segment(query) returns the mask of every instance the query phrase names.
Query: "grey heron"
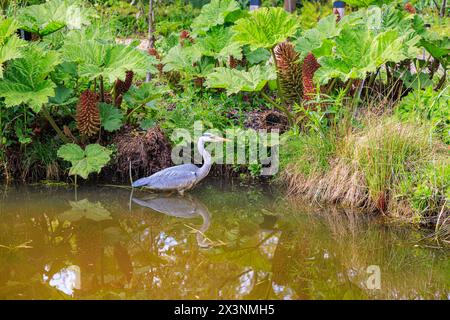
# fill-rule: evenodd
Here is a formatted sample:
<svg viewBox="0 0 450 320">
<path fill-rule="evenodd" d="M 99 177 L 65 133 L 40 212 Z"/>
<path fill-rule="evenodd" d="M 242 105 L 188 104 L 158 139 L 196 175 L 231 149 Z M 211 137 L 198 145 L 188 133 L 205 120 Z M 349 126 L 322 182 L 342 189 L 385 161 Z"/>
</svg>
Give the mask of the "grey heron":
<svg viewBox="0 0 450 320">
<path fill-rule="evenodd" d="M 228 141 L 230 140 L 209 133 L 205 133 L 199 138 L 197 146 L 199 152 L 202 156 L 204 162 L 202 166 L 199 167 L 193 164 L 187 164 L 179 165 L 167 168 L 155 173 L 151 176 L 139 179 L 132 183 L 132 187 L 144 187 L 156 191 L 177 191 L 182 195 L 186 191 L 192 188 L 208 175 L 212 165 L 212 159 L 210 154 L 205 149 L 205 142 L 215 142 Z"/>
<path fill-rule="evenodd" d="M 208 210 L 197 198 L 188 195 L 187 197 L 163 195 L 155 195 L 141 199 L 132 197 L 133 202 L 139 205 L 170 216 L 181 218 L 194 218 L 198 216 L 202 216 L 203 222 L 197 233 L 197 242 L 200 247 L 205 248 L 209 247 L 209 240 L 203 235 L 208 229 L 210 225 L 210 220 L 211 218 Z"/>
</svg>

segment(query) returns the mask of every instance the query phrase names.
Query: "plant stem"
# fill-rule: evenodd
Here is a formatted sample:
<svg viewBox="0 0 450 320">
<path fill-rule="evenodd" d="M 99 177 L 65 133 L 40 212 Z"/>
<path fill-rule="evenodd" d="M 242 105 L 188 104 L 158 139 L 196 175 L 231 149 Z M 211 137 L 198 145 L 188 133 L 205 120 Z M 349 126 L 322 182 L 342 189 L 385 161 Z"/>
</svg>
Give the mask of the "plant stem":
<svg viewBox="0 0 450 320">
<path fill-rule="evenodd" d="M 446 5 L 447 1 L 445 0 L 443 0 L 442 3 L 440 11 L 440 16 L 442 19 L 445 15 L 446 9 Z"/>
<path fill-rule="evenodd" d="M 292 116 L 288 109 L 278 104 L 269 97 L 264 91 L 260 91 L 261 94 L 264 99 L 274 107 L 279 110 L 281 111 L 287 116 L 289 124 L 292 125 L 294 124 Z"/>
<path fill-rule="evenodd" d="M 44 105 L 41 110 L 44 116 L 48 121 L 53 128 L 64 143 L 70 143 L 69 139 L 67 138 L 58 126 L 46 108 L 46 106 Z"/>
<path fill-rule="evenodd" d="M 275 53 L 274 51 L 274 47 L 270 49 L 272 56 L 276 70 L 277 75 L 276 78 L 277 88 L 278 94 L 281 99 L 283 102 L 285 101 L 284 96 L 282 92 L 280 83 L 278 75 L 278 66 Z"/>
<path fill-rule="evenodd" d="M 148 24 L 148 49 L 153 48 L 154 48 L 154 44 L 155 40 L 154 34 L 155 30 L 154 25 L 154 2 L 153 0 L 149 0 Z M 147 72 L 146 78 L 146 82 L 149 82 L 152 78 L 151 72 Z"/>
<path fill-rule="evenodd" d="M 104 85 L 103 76 L 101 76 L 99 77 L 100 83 L 100 101 L 103 102 L 104 102 Z"/>
</svg>

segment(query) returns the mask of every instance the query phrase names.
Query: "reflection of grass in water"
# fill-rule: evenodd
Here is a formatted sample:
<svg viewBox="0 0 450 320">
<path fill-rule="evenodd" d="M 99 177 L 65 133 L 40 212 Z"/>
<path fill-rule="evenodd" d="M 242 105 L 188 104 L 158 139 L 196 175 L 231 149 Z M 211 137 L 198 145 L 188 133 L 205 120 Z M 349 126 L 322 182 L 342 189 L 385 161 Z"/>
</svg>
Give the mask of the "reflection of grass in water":
<svg viewBox="0 0 450 320">
<path fill-rule="evenodd" d="M 307 247 L 300 245 L 306 259 L 291 268 L 290 276 L 308 288 L 303 292 L 311 298 L 343 298 L 347 297 L 360 298 L 413 298 L 417 297 L 432 298 L 444 298 L 450 289 L 448 273 L 442 271 L 449 270 L 449 261 L 445 257 L 445 253 L 432 251 L 418 247 L 414 248 L 414 240 L 420 239 L 420 233 L 408 228 L 401 228 L 395 229 L 381 226 L 375 222 L 365 221 L 356 213 L 337 214 L 330 211 L 322 217 L 308 217 L 308 223 L 299 223 L 298 226 L 307 226 L 306 230 L 298 229 L 291 239 L 293 243 L 305 242 L 301 235 L 305 232 L 307 236 Z M 382 287 L 381 291 L 364 290 L 364 286 L 368 276 L 365 269 L 371 265 L 379 265 L 381 270 Z"/>
</svg>

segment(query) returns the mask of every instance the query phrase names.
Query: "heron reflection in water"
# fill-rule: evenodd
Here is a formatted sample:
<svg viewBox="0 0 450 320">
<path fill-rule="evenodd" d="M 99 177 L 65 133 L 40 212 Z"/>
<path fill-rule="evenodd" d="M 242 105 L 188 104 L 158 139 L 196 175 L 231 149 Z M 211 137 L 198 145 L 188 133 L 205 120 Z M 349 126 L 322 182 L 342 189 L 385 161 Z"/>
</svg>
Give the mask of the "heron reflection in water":
<svg viewBox="0 0 450 320">
<path fill-rule="evenodd" d="M 132 201 L 139 205 L 167 215 L 179 218 L 194 218 L 198 216 L 202 216 L 203 222 L 196 235 L 199 247 L 204 248 L 209 247 L 209 239 L 206 238 L 204 234 L 210 226 L 210 220 L 211 218 L 207 208 L 196 198 L 191 195 L 183 197 L 178 195 L 151 194 L 153 195 L 141 199 L 133 197 Z"/>
</svg>

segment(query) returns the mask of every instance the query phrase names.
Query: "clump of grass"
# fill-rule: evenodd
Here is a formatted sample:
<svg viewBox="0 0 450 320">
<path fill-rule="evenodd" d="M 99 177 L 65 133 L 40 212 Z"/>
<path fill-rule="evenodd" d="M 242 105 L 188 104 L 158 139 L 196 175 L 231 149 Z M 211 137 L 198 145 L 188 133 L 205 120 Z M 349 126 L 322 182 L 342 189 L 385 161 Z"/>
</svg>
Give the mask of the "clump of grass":
<svg viewBox="0 0 450 320">
<path fill-rule="evenodd" d="M 434 218 L 435 223 L 439 214 L 441 223 L 448 223 L 450 184 L 450 173 L 448 151 L 444 145 L 434 138 L 432 128 L 428 126 L 402 122 L 391 118 L 367 122 L 362 130 L 347 133 L 342 139 L 324 139 L 320 136 L 304 138 L 300 137 L 287 144 L 285 151 L 290 156 L 282 155 L 281 160 L 282 173 L 281 178 L 287 185 L 289 195 L 301 195 L 311 200 L 336 203 L 352 207 L 363 207 L 370 211 L 377 210 L 389 215 L 406 216 L 412 221 L 424 222 Z M 334 146 L 328 146 L 328 142 Z"/>
<path fill-rule="evenodd" d="M 48 180 L 59 180 L 60 176 L 60 168 L 58 164 L 56 151 L 60 145 L 58 141 L 54 139 L 48 139 L 43 141 L 37 140 L 28 146 L 24 153 L 24 157 L 22 163 L 22 171 L 21 176 L 24 181 L 28 178 L 32 180 L 38 180 L 44 178 Z"/>
<path fill-rule="evenodd" d="M 360 170 L 364 178 L 368 191 L 369 200 L 382 212 L 386 212 L 389 201 L 392 196 L 392 192 L 401 181 L 413 174 L 426 163 L 433 159 L 435 148 L 431 139 L 429 128 L 425 126 L 420 126 L 399 122 L 392 119 L 388 119 L 377 123 L 368 123 L 365 129 L 359 133 L 349 135 L 342 151 L 341 157 L 357 165 L 357 170 Z"/>
</svg>

